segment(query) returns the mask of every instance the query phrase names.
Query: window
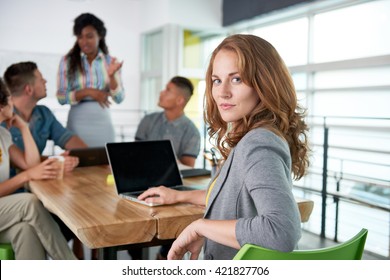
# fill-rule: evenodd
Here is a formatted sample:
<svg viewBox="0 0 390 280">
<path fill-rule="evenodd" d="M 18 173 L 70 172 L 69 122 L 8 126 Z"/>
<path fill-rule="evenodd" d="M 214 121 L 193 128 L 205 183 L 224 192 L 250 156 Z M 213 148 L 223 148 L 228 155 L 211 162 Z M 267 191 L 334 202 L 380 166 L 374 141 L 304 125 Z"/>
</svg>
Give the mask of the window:
<svg viewBox="0 0 390 280">
<path fill-rule="evenodd" d="M 162 31 L 157 31 L 148 34 L 143 37 L 142 45 L 143 52 L 146 54 L 142 56 L 142 71 L 144 72 L 157 71 L 161 71 L 162 67 L 163 58 L 161 54 L 161 48 L 163 40 L 163 36 Z"/>
<path fill-rule="evenodd" d="M 314 62 L 318 63 L 322 62 L 342 60 L 382 55 L 386 55 L 390 53 L 390 37 L 386 35 L 389 31 L 390 21 L 390 1 L 374 1 L 315 15 L 314 20 Z"/>
<path fill-rule="evenodd" d="M 277 50 L 285 62 L 289 66 L 307 64 L 308 44 L 308 20 L 309 19 L 305 18 L 298 19 L 284 22 L 277 24 L 254 29 L 252 33 L 258 36 L 263 38 L 272 44 Z"/>
</svg>

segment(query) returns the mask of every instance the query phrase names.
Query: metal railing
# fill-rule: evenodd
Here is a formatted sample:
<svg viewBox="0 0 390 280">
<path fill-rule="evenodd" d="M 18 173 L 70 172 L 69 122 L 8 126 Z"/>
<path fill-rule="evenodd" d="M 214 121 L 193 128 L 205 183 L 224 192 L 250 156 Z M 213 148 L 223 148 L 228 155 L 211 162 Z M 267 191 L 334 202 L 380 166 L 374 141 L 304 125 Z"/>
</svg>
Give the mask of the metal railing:
<svg viewBox="0 0 390 280">
<path fill-rule="evenodd" d="M 308 117 L 309 122 L 313 131 L 311 137 L 314 141 L 313 146 L 314 165 L 310 169 L 306 177 L 295 185 L 295 190 L 306 196 L 310 196 L 318 202 L 317 211 L 310 217 L 311 223 L 306 224 L 308 230 L 316 232 L 323 238 L 333 235 L 334 242 L 344 238 L 342 233 L 340 238 L 340 232 L 348 232 L 347 227 L 358 229 L 364 227 L 369 228 L 370 236 L 367 240 L 366 250 L 390 258 L 390 118 L 358 118 L 336 117 Z"/>
</svg>

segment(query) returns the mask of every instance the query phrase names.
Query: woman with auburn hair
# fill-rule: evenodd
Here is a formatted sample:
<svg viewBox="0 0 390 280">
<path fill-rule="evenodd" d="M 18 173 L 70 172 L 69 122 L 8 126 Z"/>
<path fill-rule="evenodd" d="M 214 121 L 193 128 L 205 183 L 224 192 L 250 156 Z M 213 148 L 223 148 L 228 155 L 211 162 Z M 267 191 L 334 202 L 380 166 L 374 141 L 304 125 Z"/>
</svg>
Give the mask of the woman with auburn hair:
<svg viewBox="0 0 390 280">
<path fill-rule="evenodd" d="M 213 53 L 206 75 L 206 97 L 207 110 L 205 114 L 205 119 L 209 126 L 209 134 L 210 138 L 217 137 L 218 148 L 225 159 L 228 157 L 230 149 L 236 145 L 246 133 L 255 128 L 263 127 L 268 129 L 283 138 L 288 142 L 293 163 L 292 169 L 295 179 L 299 179 L 304 175 L 309 163 L 308 158 L 308 147 L 306 137 L 307 126 L 304 120 L 304 111 L 298 104 L 294 85 L 290 74 L 282 59 L 272 45 L 263 39 L 252 35 L 236 35 L 227 38 Z M 213 63 L 219 50 L 229 50 L 237 54 L 237 66 L 243 82 L 253 88 L 259 97 L 260 101 L 250 114 L 244 116 L 233 125 L 236 129 L 229 131 L 229 122 L 224 121 L 222 116 L 218 112 L 218 104 L 213 101 L 212 91 L 214 86 L 213 75 Z M 299 140 L 302 135 L 303 139 Z"/>
<path fill-rule="evenodd" d="M 232 259 L 243 244 L 249 243 L 276 250 L 288 252 L 296 248 L 301 235 L 299 211 L 292 192 L 292 179 L 299 179 L 304 175 L 309 164 L 308 156 L 307 127 L 304 120 L 305 112 L 298 104 L 295 89 L 289 72 L 283 61 L 273 46 L 263 39 L 252 35 L 233 35 L 226 38 L 213 52 L 206 75 L 206 100 L 205 120 L 209 127 L 208 132 L 225 160 L 220 170 L 213 178 L 207 190 L 203 191 L 173 191 L 162 186 L 150 189 L 138 197 L 149 202 L 156 202 L 168 204 L 183 202 L 205 205 L 206 209 L 204 218 L 195 221 L 185 228 L 173 244 L 167 259 L 181 259 L 186 252 L 191 252 L 190 259 L 197 259 L 203 246 L 205 259 Z"/>
</svg>

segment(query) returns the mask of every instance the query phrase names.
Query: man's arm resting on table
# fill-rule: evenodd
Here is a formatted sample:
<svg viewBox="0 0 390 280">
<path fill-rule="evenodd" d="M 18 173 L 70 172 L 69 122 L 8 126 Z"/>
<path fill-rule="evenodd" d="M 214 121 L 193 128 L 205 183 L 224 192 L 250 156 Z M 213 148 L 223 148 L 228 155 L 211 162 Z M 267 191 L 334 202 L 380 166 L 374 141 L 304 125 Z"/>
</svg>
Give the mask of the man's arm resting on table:
<svg viewBox="0 0 390 280">
<path fill-rule="evenodd" d="M 183 156 L 180 158 L 180 162 L 185 165 L 192 167 L 196 166 L 195 165 L 196 158 L 195 157 L 187 156 Z"/>
<path fill-rule="evenodd" d="M 76 136 L 72 136 L 66 143 L 65 145 L 65 149 L 68 150 L 78 148 L 84 148 L 88 147 L 87 145 L 80 137 Z"/>
</svg>

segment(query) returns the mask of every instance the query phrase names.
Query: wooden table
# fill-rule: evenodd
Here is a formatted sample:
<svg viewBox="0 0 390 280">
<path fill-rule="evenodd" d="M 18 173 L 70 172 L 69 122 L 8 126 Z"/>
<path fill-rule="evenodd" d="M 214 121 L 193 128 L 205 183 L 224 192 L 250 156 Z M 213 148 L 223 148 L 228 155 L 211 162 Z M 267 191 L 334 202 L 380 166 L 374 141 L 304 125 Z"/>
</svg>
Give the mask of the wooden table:
<svg viewBox="0 0 390 280">
<path fill-rule="evenodd" d="M 58 216 L 88 248 L 104 248 L 105 258 L 115 258 L 113 248 L 130 244 L 157 245 L 176 238 L 185 227 L 193 221 L 202 217 L 205 208 L 189 204 L 182 204 L 167 206 L 150 207 L 126 200 L 118 196 L 115 187 L 106 183 L 107 174 L 112 174 L 108 166 L 78 167 L 72 172 L 65 175 L 63 180 L 39 180 L 30 182 L 30 189 L 42 202 L 47 209 Z"/>
<path fill-rule="evenodd" d="M 30 182 L 30 189 L 42 202 L 47 209 L 58 216 L 88 248 L 103 248 L 103 259 L 116 259 L 116 251 L 123 249 L 130 244 L 142 247 L 160 245 L 176 238 L 187 225 L 203 216 L 204 207 L 188 204 L 182 204 L 152 207 L 147 206 L 124 199 L 118 196 L 114 185 L 107 184 L 106 179 L 111 172 L 108 166 L 78 167 L 73 172 L 65 174 L 63 180 L 38 180 Z M 307 220 L 313 206 L 311 200 L 296 198 L 301 214 L 301 218 L 303 222 Z M 184 179 L 184 185 L 193 185 L 206 187 L 209 181 L 209 176 Z"/>
</svg>

